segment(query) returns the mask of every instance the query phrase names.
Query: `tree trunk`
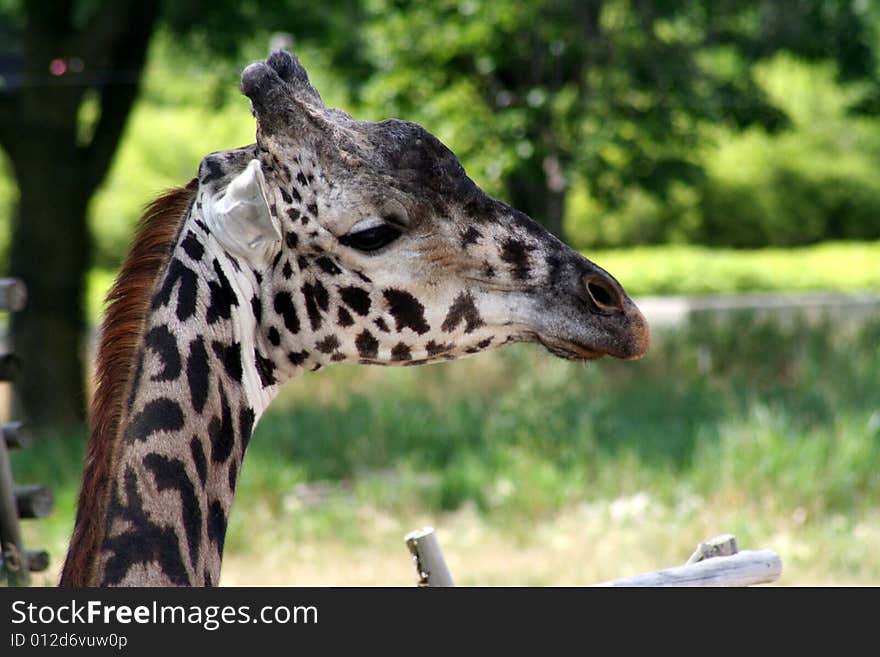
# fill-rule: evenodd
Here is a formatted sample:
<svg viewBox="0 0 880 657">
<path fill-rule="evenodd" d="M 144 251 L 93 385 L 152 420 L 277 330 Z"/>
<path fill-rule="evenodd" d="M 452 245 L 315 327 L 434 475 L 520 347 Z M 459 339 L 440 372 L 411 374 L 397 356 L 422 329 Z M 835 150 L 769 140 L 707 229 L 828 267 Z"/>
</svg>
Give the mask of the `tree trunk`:
<svg viewBox="0 0 880 657">
<path fill-rule="evenodd" d="M 535 166 L 530 159 L 511 173 L 506 182 L 512 205 L 543 225 L 552 233 L 561 239 L 565 238 L 563 222 L 565 209 L 566 188 L 555 157 L 549 156 L 543 158 L 543 166 Z"/>
<path fill-rule="evenodd" d="M 85 323 L 83 314 L 84 278 L 90 259 L 91 248 L 86 222 L 86 208 L 92 191 L 70 165 L 70 153 L 64 153 L 63 141 L 53 139 L 54 133 L 43 130 L 30 136 L 28 149 L 13 160 L 19 184 L 20 197 L 11 247 L 10 274 L 25 281 L 28 289 L 28 303 L 24 310 L 12 316 L 13 347 L 23 366 L 15 385 L 15 415 L 37 427 L 68 428 L 82 422 L 85 416 L 84 373 L 82 348 Z"/>
<path fill-rule="evenodd" d="M 107 172 L 137 94 L 148 43 L 158 17 L 159 0 L 107 0 L 94 6 L 84 22 L 75 20 L 74 2 L 25 3 L 26 24 L 23 36 L 23 82 L 0 90 L 0 143 L 9 155 L 20 192 L 11 245 L 10 275 L 23 279 L 29 289 L 26 309 L 12 316 L 12 343 L 24 366 L 15 383 L 15 413 L 37 429 L 74 427 L 85 419 L 84 316 L 85 276 L 91 260 L 91 243 L 86 217 L 88 202 Z M 97 93 L 99 114 L 91 139 L 78 134 L 78 114 L 86 89 Z"/>
</svg>

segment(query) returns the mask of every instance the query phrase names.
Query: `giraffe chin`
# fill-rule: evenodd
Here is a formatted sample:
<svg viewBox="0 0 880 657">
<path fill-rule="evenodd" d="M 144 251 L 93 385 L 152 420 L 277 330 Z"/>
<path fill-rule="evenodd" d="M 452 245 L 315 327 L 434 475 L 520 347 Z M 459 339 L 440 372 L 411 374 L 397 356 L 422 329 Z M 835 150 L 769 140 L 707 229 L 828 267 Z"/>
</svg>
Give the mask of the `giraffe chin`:
<svg viewBox="0 0 880 657">
<path fill-rule="evenodd" d="M 575 343 L 556 340 L 551 340 L 538 336 L 538 342 L 548 350 L 551 354 L 564 359 L 576 361 L 584 361 L 597 360 L 603 358 L 608 355 L 606 352 Z"/>
</svg>

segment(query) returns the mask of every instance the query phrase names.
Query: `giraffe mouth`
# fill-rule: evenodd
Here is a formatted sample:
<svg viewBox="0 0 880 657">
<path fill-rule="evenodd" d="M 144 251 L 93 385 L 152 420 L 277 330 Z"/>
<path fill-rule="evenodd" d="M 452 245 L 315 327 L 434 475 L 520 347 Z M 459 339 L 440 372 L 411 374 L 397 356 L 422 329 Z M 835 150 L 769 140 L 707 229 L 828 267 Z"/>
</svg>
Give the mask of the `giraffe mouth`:
<svg viewBox="0 0 880 657">
<path fill-rule="evenodd" d="M 548 339 L 536 334 L 537 341 L 555 356 L 569 360 L 580 361 L 598 360 L 608 355 L 607 352 L 573 342 Z"/>
</svg>

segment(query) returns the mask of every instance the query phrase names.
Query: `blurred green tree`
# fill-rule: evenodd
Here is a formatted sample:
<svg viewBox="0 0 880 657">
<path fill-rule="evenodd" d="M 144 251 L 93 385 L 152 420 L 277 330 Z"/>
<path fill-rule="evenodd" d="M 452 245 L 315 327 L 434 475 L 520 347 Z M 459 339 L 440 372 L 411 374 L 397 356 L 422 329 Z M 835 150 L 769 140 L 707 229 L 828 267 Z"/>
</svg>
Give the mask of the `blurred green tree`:
<svg viewBox="0 0 880 657">
<path fill-rule="evenodd" d="M 364 104 L 378 114 L 394 113 L 418 120 L 441 135 L 463 159 L 476 164 L 475 177 L 561 236 L 567 191 L 575 175 L 587 178 L 593 196 L 612 206 L 624 191 L 640 189 L 662 200 L 676 183 L 697 183 L 704 173 L 696 154 L 703 133 L 700 124 L 725 125 L 737 130 L 756 125 L 775 132 L 787 126 L 787 115 L 768 98 L 754 78 L 754 64 L 785 50 L 807 60 L 833 60 L 842 80 L 875 79 L 876 48 L 869 3 L 846 0 L 552 0 L 443 0 L 427 3 L 410 0 L 372 0 L 367 3 L 366 58 L 375 70 L 362 89 Z"/>
<path fill-rule="evenodd" d="M 268 0 L 64 0 L 50 1 L 0 0 L 0 146 L 8 156 L 19 192 L 11 245 L 10 274 L 26 281 L 29 291 L 28 308 L 12 317 L 13 343 L 25 366 L 15 386 L 17 411 L 38 427 L 67 426 L 81 422 L 85 417 L 84 368 L 84 276 L 92 257 L 92 241 L 85 218 L 90 200 L 106 175 L 138 92 L 150 42 L 156 29 L 166 29 L 177 35 L 180 47 L 194 57 L 229 59 L 262 34 L 266 44 L 271 31 L 292 27 L 303 36 L 320 40 L 340 68 L 355 67 L 356 32 L 351 27 L 359 14 L 359 2 L 345 0 L 328 4 L 293 1 L 279 3 Z"/>
</svg>

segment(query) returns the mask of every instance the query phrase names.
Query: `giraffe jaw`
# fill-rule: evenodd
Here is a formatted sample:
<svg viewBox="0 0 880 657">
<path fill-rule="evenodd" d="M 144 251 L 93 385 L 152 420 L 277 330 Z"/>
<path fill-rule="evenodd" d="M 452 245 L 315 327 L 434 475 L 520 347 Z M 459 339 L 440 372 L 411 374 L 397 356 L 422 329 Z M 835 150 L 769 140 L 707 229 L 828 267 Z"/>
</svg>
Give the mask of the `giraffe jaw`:
<svg viewBox="0 0 880 657">
<path fill-rule="evenodd" d="M 578 361 L 596 360 L 609 356 L 624 360 L 638 360 L 647 353 L 650 343 L 650 327 L 643 315 L 631 300 L 626 296 L 621 311 L 596 313 L 590 312 L 574 321 L 555 323 L 532 332 L 533 340 L 543 346 L 551 353 L 561 358 Z"/>
<path fill-rule="evenodd" d="M 609 354 L 605 352 L 572 342 L 567 342 L 536 336 L 536 340 L 552 354 L 563 359 L 575 361 L 584 361 L 597 360 L 603 358 Z"/>
</svg>

